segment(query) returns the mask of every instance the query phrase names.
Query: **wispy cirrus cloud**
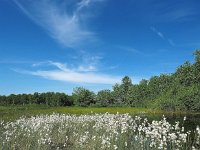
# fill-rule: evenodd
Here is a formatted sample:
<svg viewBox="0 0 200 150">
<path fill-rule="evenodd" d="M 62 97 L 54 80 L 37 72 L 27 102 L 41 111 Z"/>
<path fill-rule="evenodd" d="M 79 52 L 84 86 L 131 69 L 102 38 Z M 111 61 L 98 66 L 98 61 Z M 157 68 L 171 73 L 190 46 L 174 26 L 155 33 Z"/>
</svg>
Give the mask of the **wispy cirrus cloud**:
<svg viewBox="0 0 200 150">
<path fill-rule="evenodd" d="M 197 15 L 198 13 L 199 15 L 198 7 L 197 7 L 193 4 L 191 3 L 193 2 L 189 3 L 189 1 L 185 1 L 183 2 L 177 4 L 179 5 L 173 5 L 166 8 L 164 9 L 166 10 L 162 12 L 164 13 L 159 14 L 160 19 L 161 18 L 163 18 L 167 21 L 187 21 L 193 19 L 193 16 Z M 184 6 L 187 5 L 187 7 Z"/>
<path fill-rule="evenodd" d="M 168 42 L 171 46 L 175 46 L 175 44 L 172 39 L 170 39 L 164 36 L 164 34 L 156 29 L 155 27 L 150 27 L 151 30 L 155 33 L 162 39 Z"/>
<path fill-rule="evenodd" d="M 89 65 L 88 68 L 79 68 L 81 67 L 75 68 L 70 68 L 66 66 L 68 65 L 58 62 L 49 61 L 47 62 L 43 62 L 39 64 L 42 65 L 48 65 L 56 67 L 56 69 L 52 69 L 40 70 L 42 69 L 32 71 L 28 70 L 21 70 L 15 69 L 16 72 L 26 74 L 43 77 L 44 78 L 52 80 L 55 80 L 67 82 L 77 83 L 98 84 L 112 84 L 120 82 L 121 78 L 122 77 L 98 73 L 93 71 L 93 68 L 89 68 L 91 67 Z"/>
<path fill-rule="evenodd" d="M 133 47 L 121 45 L 119 45 L 115 47 L 121 50 L 122 50 L 136 54 L 141 55 L 143 55 L 143 53 L 139 50 Z"/>
<path fill-rule="evenodd" d="M 147 57 L 151 57 L 155 54 L 151 52 L 151 53 L 146 52 L 140 49 L 137 49 L 133 47 L 129 46 L 120 45 L 115 47 L 117 48 L 117 49 L 125 51 L 130 53 L 131 55 L 131 53 L 138 56 Z"/>
<path fill-rule="evenodd" d="M 80 46 L 82 46 L 86 43 L 88 44 L 93 41 L 98 39 L 97 38 L 94 32 L 90 31 L 87 26 L 88 19 L 87 15 L 86 10 L 89 11 L 92 5 L 93 4 L 102 2 L 105 0 L 82 0 L 78 2 L 79 1 L 64 1 L 42 0 L 13 0 L 20 10 L 27 16 L 37 24 L 41 26 L 42 28 L 46 30 L 51 37 L 63 45 L 67 47 L 76 48 Z"/>
<path fill-rule="evenodd" d="M 160 38 L 165 39 L 165 38 L 163 34 L 164 33 L 162 33 L 159 31 L 154 27 L 150 27 L 151 30 L 157 34 Z"/>
<path fill-rule="evenodd" d="M 83 51 L 79 51 L 78 54 L 69 56 L 73 59 L 74 63 L 72 64 L 71 62 L 73 69 L 74 67 L 74 65 L 79 67 L 76 67 L 78 71 L 98 71 L 99 67 L 102 66 L 102 60 L 105 59 L 101 56 L 103 55 L 97 54 L 92 54 L 82 50 Z"/>
</svg>

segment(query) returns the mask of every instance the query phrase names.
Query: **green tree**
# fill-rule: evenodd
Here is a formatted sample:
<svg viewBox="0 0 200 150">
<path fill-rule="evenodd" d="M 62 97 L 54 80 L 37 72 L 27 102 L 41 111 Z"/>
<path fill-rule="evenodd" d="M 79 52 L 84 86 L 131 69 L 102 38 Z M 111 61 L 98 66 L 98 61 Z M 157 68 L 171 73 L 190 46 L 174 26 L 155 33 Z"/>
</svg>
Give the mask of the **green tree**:
<svg viewBox="0 0 200 150">
<path fill-rule="evenodd" d="M 194 54 L 195 58 L 195 62 L 198 63 L 196 62 L 200 63 L 200 50 L 195 50 Z"/>
<path fill-rule="evenodd" d="M 4 94 L 3 96 L 0 96 L 0 105 L 7 105 L 8 103 L 7 98 Z"/>
<path fill-rule="evenodd" d="M 115 105 L 119 105 L 118 106 L 123 104 L 123 91 L 120 84 L 115 84 L 113 87 L 113 91 L 111 93 L 114 100 L 113 104 L 114 103 Z"/>
<path fill-rule="evenodd" d="M 194 53 L 195 58 L 195 62 L 193 66 L 194 68 L 194 78 L 195 84 L 196 84 L 200 85 L 200 50 L 196 50 Z"/>
<path fill-rule="evenodd" d="M 175 81 L 176 81 L 183 86 L 190 86 L 194 83 L 194 79 L 195 79 L 193 67 L 191 63 L 187 61 L 184 64 L 177 68 L 177 69 L 174 75 L 175 77 Z"/>
<path fill-rule="evenodd" d="M 122 103 L 127 104 L 128 104 L 128 97 L 129 91 L 133 84 L 132 83 L 132 79 L 131 81 L 130 77 L 126 76 L 123 78 L 122 77 L 122 82 L 121 86 L 122 90 Z"/>
<path fill-rule="evenodd" d="M 75 103 L 73 103 L 73 99 L 72 96 L 67 95 L 64 93 L 60 93 L 59 98 L 60 98 L 60 102 L 62 106 L 71 106 Z"/>
<path fill-rule="evenodd" d="M 80 106 L 81 106 L 85 107 L 95 103 L 95 94 L 91 91 L 89 91 L 89 90 L 82 87 L 78 87 L 76 88 L 75 88 L 72 94 L 72 95 L 74 99 L 75 105 Z"/>
<path fill-rule="evenodd" d="M 98 92 L 97 95 L 96 99 L 96 103 L 98 106 L 102 106 L 105 107 L 113 104 L 113 98 L 110 90 L 102 90 Z"/>
<path fill-rule="evenodd" d="M 130 87 L 132 88 L 129 89 L 128 97 L 129 105 L 135 107 L 143 107 L 144 105 L 144 100 L 148 99 L 149 95 L 148 88 L 148 80 L 143 79 L 143 81 L 142 79 L 138 85 L 134 85 Z"/>
</svg>

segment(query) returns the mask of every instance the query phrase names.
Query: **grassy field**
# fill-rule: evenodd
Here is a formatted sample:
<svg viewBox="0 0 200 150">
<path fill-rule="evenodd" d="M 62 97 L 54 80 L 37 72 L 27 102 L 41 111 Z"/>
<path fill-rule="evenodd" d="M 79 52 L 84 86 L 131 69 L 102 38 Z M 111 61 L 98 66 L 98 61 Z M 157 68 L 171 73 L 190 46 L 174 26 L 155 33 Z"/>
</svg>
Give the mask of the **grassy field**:
<svg viewBox="0 0 200 150">
<path fill-rule="evenodd" d="M 64 113 L 75 114 L 79 115 L 82 114 L 101 113 L 109 112 L 110 113 L 118 113 L 116 112 L 123 113 L 128 113 L 132 114 L 143 113 L 148 113 L 152 112 L 154 113 L 158 113 L 158 111 L 156 112 L 143 108 L 121 108 L 117 107 L 101 108 L 95 108 L 91 107 L 87 108 L 81 107 L 48 107 L 44 105 L 27 105 L 23 106 L 0 106 L 0 119 L 9 120 L 17 119 L 18 118 L 22 116 L 27 116 L 27 117 L 40 114 L 50 114 L 54 112 L 55 113 Z"/>
<path fill-rule="evenodd" d="M 86 107 L 48 107 L 44 105 L 26 105 L 22 106 L 20 105 L 18 106 L 0 106 L 0 119 L 7 120 L 12 120 L 17 119 L 22 116 L 26 116 L 28 117 L 40 114 L 52 114 L 53 112 L 56 113 L 75 114 L 79 115 L 83 114 L 100 113 L 106 113 L 104 112 L 113 113 L 123 113 L 136 114 L 143 115 L 141 114 L 156 115 L 162 115 L 164 114 L 168 116 L 169 115 L 182 115 L 180 116 L 189 115 L 199 115 L 199 113 L 189 112 L 167 112 L 159 110 L 153 110 L 145 108 L 122 107 L 103 107 L 99 108 L 91 107 L 84 108 Z"/>
</svg>

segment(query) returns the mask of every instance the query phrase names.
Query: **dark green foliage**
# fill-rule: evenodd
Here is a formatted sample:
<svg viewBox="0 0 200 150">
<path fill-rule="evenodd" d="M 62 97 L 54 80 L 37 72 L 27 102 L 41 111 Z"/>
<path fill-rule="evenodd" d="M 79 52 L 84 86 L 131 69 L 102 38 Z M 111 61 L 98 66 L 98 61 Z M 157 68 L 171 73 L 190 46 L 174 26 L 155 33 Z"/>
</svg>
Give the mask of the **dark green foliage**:
<svg viewBox="0 0 200 150">
<path fill-rule="evenodd" d="M 114 99 L 110 90 L 102 90 L 98 92 L 96 98 L 96 106 L 99 106 L 104 107 L 109 106 L 114 104 Z"/>
<path fill-rule="evenodd" d="M 53 93 L 55 92 L 39 93 L 35 92 L 34 94 L 16 94 L 18 95 L 12 94 L 8 96 L 0 96 L 0 105 L 17 105 L 34 104 L 46 104 L 48 106 L 69 106 L 73 105 L 73 101 L 72 97 L 67 95 L 64 93 Z"/>
<path fill-rule="evenodd" d="M 112 94 L 114 99 L 114 103 L 115 105 L 119 105 L 123 103 L 123 91 L 120 84 L 115 84 L 113 87 L 113 89 Z"/>
<path fill-rule="evenodd" d="M 150 95 L 149 96 L 148 82 L 147 80 L 143 80 L 137 85 L 133 85 L 129 90 L 129 92 L 127 96 L 128 96 L 128 103 L 130 106 L 137 107 L 144 107 L 143 103 Z"/>
<path fill-rule="evenodd" d="M 194 54 L 195 56 L 195 63 L 193 65 L 194 78 L 194 82 L 199 85 L 200 85 L 200 50 L 196 50 Z"/>
<path fill-rule="evenodd" d="M 79 88 L 75 88 L 73 93 L 72 96 L 74 99 L 74 101 L 75 105 L 80 106 L 81 106 L 85 107 L 95 103 L 95 94 L 87 89 L 86 89 L 82 87 L 77 87 Z"/>
<path fill-rule="evenodd" d="M 132 83 L 131 79 L 127 76 L 124 76 L 126 77 L 122 78 L 122 82 L 121 86 L 122 90 L 122 103 L 124 104 L 128 104 L 128 97 L 129 91 L 131 88 L 133 84 Z"/>
<path fill-rule="evenodd" d="M 195 85 L 188 87 L 179 86 L 181 87 L 173 89 L 173 87 L 168 91 L 164 93 L 156 99 L 155 99 L 150 102 L 149 103 L 149 107 L 154 108 L 158 108 L 162 110 L 173 111 L 200 111 L 200 95 L 199 86 Z"/>
<path fill-rule="evenodd" d="M 199 88 L 200 88 L 198 85 L 193 85 L 189 87 L 184 87 L 180 88 L 178 93 L 176 97 L 175 98 L 181 105 L 183 110 L 190 111 L 200 111 L 200 92 Z"/>
<path fill-rule="evenodd" d="M 112 93 L 115 105 L 116 106 L 128 105 L 129 103 L 129 93 L 131 92 L 129 92 L 131 89 L 133 85 L 131 80 L 128 76 L 124 76 L 126 77 L 122 78 L 122 83 L 120 84 L 116 84 L 113 86 L 113 90 Z"/>
<path fill-rule="evenodd" d="M 194 67 L 194 66 L 187 61 L 188 62 L 186 62 L 178 68 L 174 75 L 175 80 L 179 83 L 176 84 L 179 84 L 183 86 L 190 86 L 195 83 Z"/>
</svg>

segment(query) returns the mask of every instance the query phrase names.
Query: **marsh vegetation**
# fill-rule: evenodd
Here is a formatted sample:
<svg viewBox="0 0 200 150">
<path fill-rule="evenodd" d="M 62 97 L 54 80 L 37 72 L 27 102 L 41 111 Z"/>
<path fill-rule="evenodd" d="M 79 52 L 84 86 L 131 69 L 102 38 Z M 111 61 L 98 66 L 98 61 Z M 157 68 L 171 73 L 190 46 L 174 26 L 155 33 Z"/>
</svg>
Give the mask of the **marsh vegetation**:
<svg viewBox="0 0 200 150">
<path fill-rule="evenodd" d="M 193 149 L 199 149 L 200 130 L 198 125 L 193 131 L 185 130 L 184 123 L 187 118 L 183 118 L 182 122 L 177 121 L 173 124 L 169 123 L 165 117 L 163 116 L 161 120 L 157 121 L 156 120 L 150 121 L 146 118 L 142 118 L 138 116 L 132 116 L 128 114 L 112 114 L 108 113 L 98 114 L 78 115 L 60 114 L 54 113 L 50 115 L 38 115 L 27 118 L 28 117 L 22 117 L 14 121 L 8 122 L 0 121 L 0 143 L 1 149 L 73 149 L 89 149 L 87 150 L 100 149 L 121 150 L 142 149 L 146 150 L 153 149 L 171 150 L 176 149 L 182 150 Z"/>
</svg>

